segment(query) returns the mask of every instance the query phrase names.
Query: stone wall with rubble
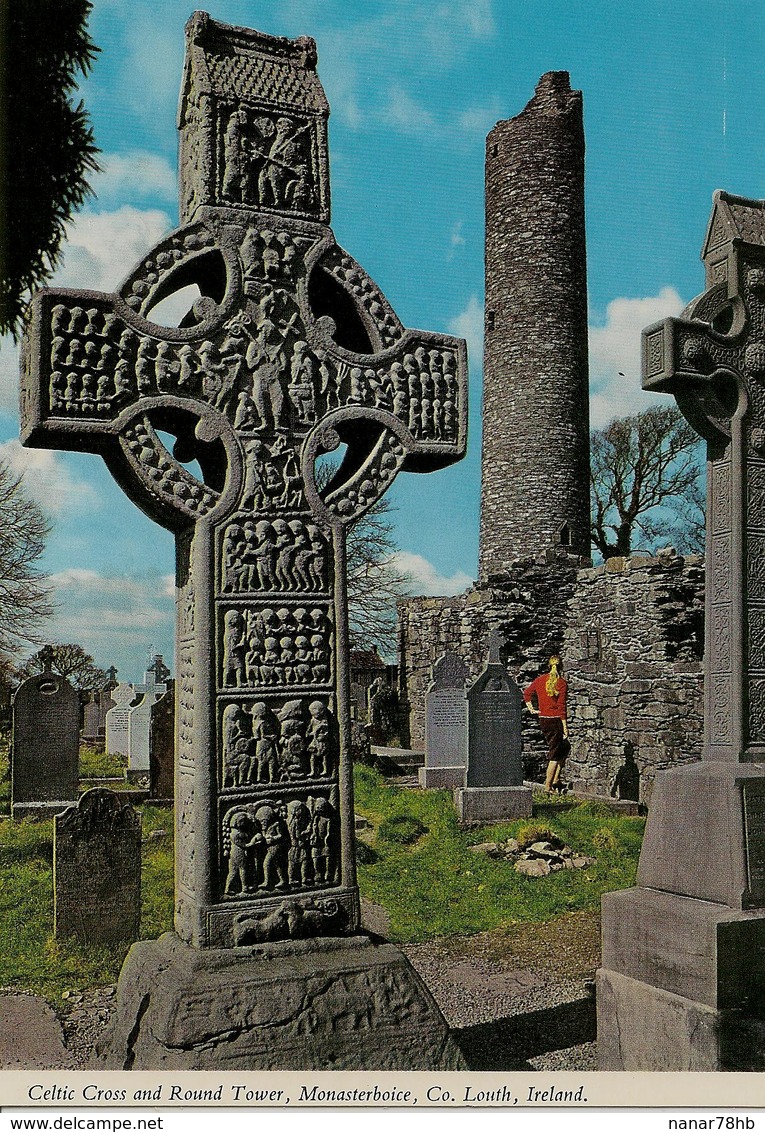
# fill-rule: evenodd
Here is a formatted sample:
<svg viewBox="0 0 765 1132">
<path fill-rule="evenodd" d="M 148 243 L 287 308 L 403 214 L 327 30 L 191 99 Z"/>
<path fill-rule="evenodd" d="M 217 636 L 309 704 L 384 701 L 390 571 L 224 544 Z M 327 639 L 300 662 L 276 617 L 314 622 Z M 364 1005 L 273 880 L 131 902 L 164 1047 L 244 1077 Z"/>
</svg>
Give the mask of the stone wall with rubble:
<svg viewBox="0 0 765 1132">
<path fill-rule="evenodd" d="M 611 559 L 603 566 L 581 571 L 569 609 L 563 649 L 570 688 L 570 724 L 572 748 L 565 775 L 576 789 L 608 794 L 630 743 L 641 774 L 640 799 L 648 802 L 656 770 L 700 758 L 703 740 L 703 699 L 704 575 L 703 559 L 695 555 L 684 559 L 668 550 L 653 558 Z"/>
<path fill-rule="evenodd" d="M 446 651 L 453 651 L 466 662 L 472 679 L 478 676 L 487 660 L 488 633 L 497 628 L 507 640 L 501 654 L 510 672 L 523 688 L 542 670 L 548 656 L 562 649 L 567 606 L 576 589 L 578 572 L 584 560 L 558 548 L 532 559 L 516 560 L 508 571 L 476 584 L 470 591 L 453 597 L 421 597 L 399 602 L 399 629 L 400 697 L 404 717 L 408 719 L 408 729 L 402 736 L 402 744 L 417 750 L 425 749 L 425 694 L 430 681 L 433 663 Z M 524 760 L 541 760 L 545 749 L 535 720 L 524 712 Z"/>
<path fill-rule="evenodd" d="M 562 652 L 569 684 L 572 749 L 565 776 L 576 789 L 607 796 L 624 758 L 626 745 L 631 743 L 641 775 L 641 800 L 648 801 L 656 769 L 700 758 L 703 728 L 703 638 L 704 560 L 696 556 L 685 559 L 668 550 L 653 558 L 611 559 L 606 565 L 583 570 L 578 559 L 560 553 L 513 564 L 511 570 L 456 597 L 411 599 L 399 605 L 400 693 L 408 712 L 409 733 L 402 738 L 415 749 L 424 749 L 425 696 L 433 662 L 448 649 L 459 654 L 476 677 L 485 662 L 488 633 L 496 627 L 508 642 L 503 652 L 509 670 L 523 687 L 542 671 L 551 652 Z M 524 713 L 524 763 L 527 773 L 538 776 L 544 767 L 544 748 L 535 719 Z"/>
</svg>

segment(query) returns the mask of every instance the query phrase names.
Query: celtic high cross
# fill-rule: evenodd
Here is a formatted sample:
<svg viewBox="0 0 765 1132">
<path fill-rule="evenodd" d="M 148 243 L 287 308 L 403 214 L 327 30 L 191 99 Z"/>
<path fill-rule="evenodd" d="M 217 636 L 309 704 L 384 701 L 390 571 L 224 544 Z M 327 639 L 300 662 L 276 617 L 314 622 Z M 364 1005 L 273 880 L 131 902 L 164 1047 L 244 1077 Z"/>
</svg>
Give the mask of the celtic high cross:
<svg viewBox="0 0 765 1132">
<path fill-rule="evenodd" d="M 98 452 L 133 502 L 176 536 L 177 606 L 176 931 L 199 948 L 353 932 L 360 922 L 353 852 L 345 550 L 345 529 L 380 498 L 401 470 L 425 472 L 462 458 L 466 432 L 466 350 L 462 340 L 405 329 L 373 281 L 335 241 L 330 228 L 326 98 L 316 73 L 315 45 L 308 37 L 290 41 L 216 23 L 201 12 L 190 19 L 179 117 L 181 226 L 145 256 L 116 293 L 47 290 L 35 296 L 23 353 L 22 438 L 27 445 Z M 151 316 L 161 300 L 194 284 L 200 293 L 178 326 L 160 326 Z M 341 467 L 324 489 L 316 485 L 316 459 L 345 444 Z"/>
<path fill-rule="evenodd" d="M 765 761 L 765 217 L 763 203 L 717 191 L 702 254 L 705 265 L 707 288 L 681 315 L 643 331 L 643 388 L 673 393 L 681 412 L 708 443 L 705 731 L 704 758 L 712 760 L 749 763 Z"/>
</svg>

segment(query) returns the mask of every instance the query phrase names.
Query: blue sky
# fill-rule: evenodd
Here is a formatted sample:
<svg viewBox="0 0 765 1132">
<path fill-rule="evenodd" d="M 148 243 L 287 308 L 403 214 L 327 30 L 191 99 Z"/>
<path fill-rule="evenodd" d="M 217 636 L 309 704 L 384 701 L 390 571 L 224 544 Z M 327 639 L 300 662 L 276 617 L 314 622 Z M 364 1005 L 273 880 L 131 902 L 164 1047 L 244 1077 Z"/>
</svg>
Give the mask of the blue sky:
<svg viewBox="0 0 765 1132">
<path fill-rule="evenodd" d="M 466 336 L 470 350 L 471 420 L 468 457 L 460 464 L 430 476 L 401 476 L 391 492 L 402 564 L 412 572 L 419 593 L 459 592 L 475 577 L 478 529 L 483 252 L 483 153 L 485 136 L 497 120 L 520 113 L 545 70 L 569 70 L 573 86 L 584 91 L 592 413 L 594 425 L 652 403 L 639 387 L 639 333 L 643 325 L 681 309 L 703 286 L 699 252 L 715 188 L 755 197 L 763 196 L 765 120 L 765 27 L 759 5 L 735 0 L 724 8 L 710 0 L 614 4 L 612 0 L 539 0 L 220 0 L 209 13 L 216 19 L 280 35 L 311 34 L 318 42 L 320 76 L 329 98 L 333 228 L 338 240 L 378 282 L 405 325 Z M 194 6 L 175 0 L 96 0 L 90 34 L 102 50 L 81 91 L 91 114 L 105 172 L 93 180 L 97 194 L 74 220 L 57 284 L 112 289 L 162 234 L 177 224 L 175 117 L 183 56 L 183 27 Z M 17 357 L 10 342 L 0 343 L 0 456 L 26 473 L 28 486 L 55 522 L 45 560 L 59 608 L 47 631 L 52 640 L 79 641 L 104 665 L 115 663 L 123 679 L 139 679 L 149 647 L 173 656 L 173 538 L 138 513 L 95 456 L 24 450 L 18 444 Z"/>
</svg>

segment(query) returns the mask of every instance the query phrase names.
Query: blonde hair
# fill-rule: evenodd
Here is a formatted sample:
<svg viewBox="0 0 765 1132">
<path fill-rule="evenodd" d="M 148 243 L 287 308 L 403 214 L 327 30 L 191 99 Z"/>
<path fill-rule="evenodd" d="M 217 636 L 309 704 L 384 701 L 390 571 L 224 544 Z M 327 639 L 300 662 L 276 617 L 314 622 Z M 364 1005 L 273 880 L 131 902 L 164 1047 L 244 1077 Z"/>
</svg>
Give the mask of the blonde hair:
<svg viewBox="0 0 765 1132">
<path fill-rule="evenodd" d="M 562 666 L 561 656 L 555 655 L 549 659 L 550 672 L 546 682 L 546 692 L 550 697 L 554 697 L 558 695 L 559 685 L 559 670 Z"/>
</svg>

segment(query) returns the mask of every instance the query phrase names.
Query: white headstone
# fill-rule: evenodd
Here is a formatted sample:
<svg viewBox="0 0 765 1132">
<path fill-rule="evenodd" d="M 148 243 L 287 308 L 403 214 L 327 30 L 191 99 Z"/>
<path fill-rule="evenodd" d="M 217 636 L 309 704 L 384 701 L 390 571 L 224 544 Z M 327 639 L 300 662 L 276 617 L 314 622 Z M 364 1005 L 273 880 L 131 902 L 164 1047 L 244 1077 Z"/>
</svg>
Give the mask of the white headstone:
<svg viewBox="0 0 765 1132">
<path fill-rule="evenodd" d="M 150 737 L 151 709 L 154 704 L 167 690 L 167 684 L 157 681 L 157 672 L 166 673 L 167 669 L 162 664 L 162 657 L 154 657 L 154 664 L 147 669 L 144 675 L 144 684 L 136 686 L 135 691 L 144 693 L 142 700 L 128 712 L 128 770 L 131 775 L 150 775 Z"/>
<path fill-rule="evenodd" d="M 109 754 L 128 754 L 128 722 L 131 709 L 130 705 L 135 697 L 136 692 L 133 685 L 120 683 L 111 692 L 111 697 L 115 704 L 106 715 L 106 749 Z"/>
</svg>

